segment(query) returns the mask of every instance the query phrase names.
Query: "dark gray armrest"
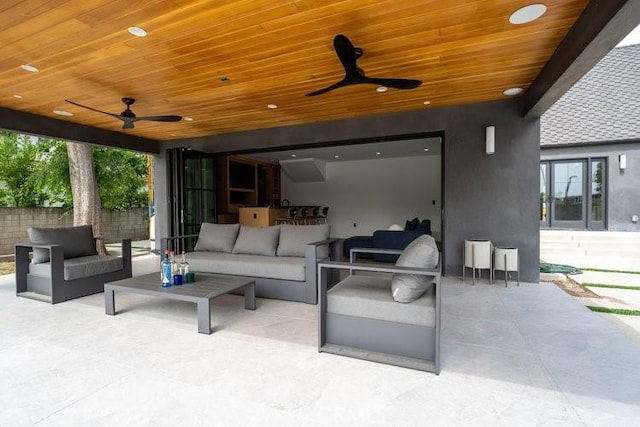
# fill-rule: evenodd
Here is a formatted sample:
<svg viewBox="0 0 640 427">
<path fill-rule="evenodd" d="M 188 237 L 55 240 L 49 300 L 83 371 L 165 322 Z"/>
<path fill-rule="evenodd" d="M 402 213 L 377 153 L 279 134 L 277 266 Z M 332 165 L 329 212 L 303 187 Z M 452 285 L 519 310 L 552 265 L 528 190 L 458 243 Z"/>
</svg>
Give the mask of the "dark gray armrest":
<svg viewBox="0 0 640 427">
<path fill-rule="evenodd" d="M 361 248 L 357 247 L 350 250 L 350 258 L 349 262 L 351 263 L 355 262 L 357 253 L 367 253 L 388 254 L 400 254 L 404 251 L 400 249 L 393 249 L 371 248 Z"/>
<path fill-rule="evenodd" d="M 327 245 L 329 248 L 329 257 L 331 260 L 335 260 L 339 259 L 341 252 L 341 245 L 342 239 L 338 238 L 329 238 L 324 240 L 310 243 L 305 246 L 305 273 L 306 279 L 305 294 L 306 292 L 305 302 L 312 304 L 317 304 L 317 286 L 316 265 L 318 261 L 318 248 Z"/>
<path fill-rule="evenodd" d="M 383 272 L 390 273 L 396 273 L 417 274 L 421 275 L 432 276 L 437 279 L 439 279 L 441 275 L 439 266 L 434 269 L 430 269 L 415 267 L 392 266 L 373 263 L 360 264 L 354 263 L 327 261 L 318 262 L 318 273 L 322 269 L 339 269 L 361 271 Z"/>
<path fill-rule="evenodd" d="M 16 294 L 27 291 L 27 275 L 29 272 L 30 259 L 29 254 L 35 248 L 48 250 L 50 258 L 51 278 L 52 283 L 63 283 L 64 279 L 64 250 L 62 245 L 56 244 L 47 244 L 17 243 L 15 247 L 16 279 Z M 57 288 L 52 286 L 52 298 L 55 302 L 59 297 L 58 293 L 62 291 Z"/>
</svg>

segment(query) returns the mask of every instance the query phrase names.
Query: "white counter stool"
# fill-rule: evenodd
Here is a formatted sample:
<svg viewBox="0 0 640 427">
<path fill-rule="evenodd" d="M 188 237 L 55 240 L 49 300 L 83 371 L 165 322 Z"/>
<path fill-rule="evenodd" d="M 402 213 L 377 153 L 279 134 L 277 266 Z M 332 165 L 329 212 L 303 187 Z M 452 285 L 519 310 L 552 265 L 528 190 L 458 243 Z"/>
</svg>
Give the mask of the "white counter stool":
<svg viewBox="0 0 640 427">
<path fill-rule="evenodd" d="M 496 247 L 494 251 L 494 260 L 493 275 L 495 278 L 495 270 L 499 270 L 504 271 L 505 277 L 505 287 L 508 287 L 508 275 L 509 271 L 515 271 L 517 274 L 517 284 L 519 287 L 519 261 L 518 248 L 510 247 Z"/>
<path fill-rule="evenodd" d="M 465 240 L 463 248 L 463 273 L 462 278 L 464 282 L 466 268 L 472 268 L 473 283 L 475 286 L 475 269 L 488 269 L 489 273 L 489 282 L 492 283 L 492 245 L 490 240 L 484 240 L 475 239 L 471 240 Z M 479 272 L 479 277 L 481 276 L 481 272 Z"/>
</svg>

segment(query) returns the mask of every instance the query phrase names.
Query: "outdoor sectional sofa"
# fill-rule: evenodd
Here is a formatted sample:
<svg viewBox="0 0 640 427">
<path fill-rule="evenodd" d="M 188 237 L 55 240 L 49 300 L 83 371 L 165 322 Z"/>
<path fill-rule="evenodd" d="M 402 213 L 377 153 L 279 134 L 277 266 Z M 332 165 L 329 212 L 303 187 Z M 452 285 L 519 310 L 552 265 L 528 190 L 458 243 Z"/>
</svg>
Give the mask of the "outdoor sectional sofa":
<svg viewBox="0 0 640 427">
<path fill-rule="evenodd" d="M 338 260 L 340 255 L 339 239 L 329 238 L 330 228 L 329 224 L 315 225 L 282 225 L 266 227 L 255 227 L 237 224 L 219 224 L 203 223 L 199 234 L 163 238 L 161 246 L 162 250 L 170 249 L 177 250 L 184 247 L 186 239 L 198 236 L 194 250 L 186 253 L 186 257 L 192 271 L 196 272 L 196 280 L 199 272 L 255 278 L 256 296 L 262 297 L 317 304 L 317 286 L 316 265 L 319 260 Z"/>
</svg>

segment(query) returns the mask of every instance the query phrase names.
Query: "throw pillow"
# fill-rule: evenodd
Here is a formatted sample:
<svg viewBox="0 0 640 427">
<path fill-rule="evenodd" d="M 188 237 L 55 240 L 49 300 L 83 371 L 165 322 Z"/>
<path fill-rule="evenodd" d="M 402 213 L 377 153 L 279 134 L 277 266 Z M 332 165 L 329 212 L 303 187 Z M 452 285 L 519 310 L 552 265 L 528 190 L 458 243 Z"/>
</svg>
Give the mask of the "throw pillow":
<svg viewBox="0 0 640 427">
<path fill-rule="evenodd" d="M 420 222 L 420 224 L 416 227 L 416 231 L 419 231 L 423 233 L 424 234 L 431 234 L 431 229 L 430 220 L 424 220 Z"/>
<path fill-rule="evenodd" d="M 310 225 L 285 225 L 280 226 L 280 233 L 279 242 L 277 250 L 277 256 L 286 256 L 305 257 L 305 245 L 311 243 L 328 239 L 330 234 L 330 224 Z M 319 255 L 322 257 L 326 257 L 327 248 L 321 248 Z"/>
<path fill-rule="evenodd" d="M 407 220 L 405 224 L 405 230 L 409 231 L 411 230 L 415 230 L 418 226 L 420 222 L 418 218 L 417 217 L 412 220 Z"/>
<path fill-rule="evenodd" d="M 201 251 L 222 252 L 231 253 L 234 247 L 240 226 L 240 224 L 220 224 L 206 223 L 206 222 L 202 224 L 196 244 L 194 248 L 195 251 Z"/>
<path fill-rule="evenodd" d="M 280 226 L 260 227 L 254 227 L 241 225 L 239 234 L 232 252 L 235 254 L 247 254 L 271 256 L 275 256 L 280 232 Z"/>
<path fill-rule="evenodd" d="M 50 245 L 54 244 L 63 245 L 64 259 L 86 256 L 97 255 L 96 246 L 91 225 L 81 225 L 83 226 L 47 228 L 29 228 L 27 232 L 31 243 L 35 244 Z M 35 248 L 34 253 L 33 262 L 37 263 L 50 262 L 50 257 L 49 250 Z"/>
<path fill-rule="evenodd" d="M 398 259 L 396 266 L 426 268 L 436 268 L 439 258 L 438 250 L 434 238 L 428 235 L 422 235 L 407 246 Z M 414 301 L 424 294 L 433 280 L 429 276 L 413 274 L 394 274 L 391 285 L 392 296 L 395 301 L 403 303 L 408 303 Z"/>
</svg>

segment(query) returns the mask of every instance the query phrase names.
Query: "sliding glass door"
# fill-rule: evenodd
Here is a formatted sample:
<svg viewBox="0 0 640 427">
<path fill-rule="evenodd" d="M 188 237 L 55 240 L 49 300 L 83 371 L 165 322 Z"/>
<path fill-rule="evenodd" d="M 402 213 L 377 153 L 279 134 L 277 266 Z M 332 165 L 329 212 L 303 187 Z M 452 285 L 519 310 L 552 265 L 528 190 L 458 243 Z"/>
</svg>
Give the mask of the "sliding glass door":
<svg viewBox="0 0 640 427">
<path fill-rule="evenodd" d="M 170 231 L 172 236 L 198 234 L 202 222 L 216 223 L 216 184 L 215 157 L 206 153 L 182 149 L 172 149 L 168 153 L 170 189 Z M 193 250 L 196 238 L 186 240 L 186 247 L 177 250 Z"/>
<path fill-rule="evenodd" d="M 540 163 L 540 225 L 544 228 L 579 229 L 605 229 L 606 211 L 605 195 L 606 185 L 606 164 L 605 159 L 579 159 L 577 160 L 561 160 L 544 162 Z"/>
</svg>

